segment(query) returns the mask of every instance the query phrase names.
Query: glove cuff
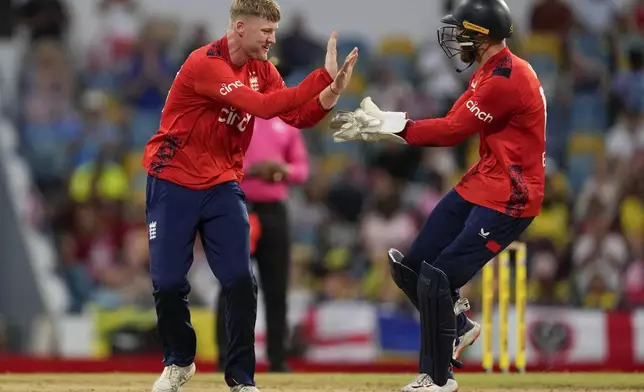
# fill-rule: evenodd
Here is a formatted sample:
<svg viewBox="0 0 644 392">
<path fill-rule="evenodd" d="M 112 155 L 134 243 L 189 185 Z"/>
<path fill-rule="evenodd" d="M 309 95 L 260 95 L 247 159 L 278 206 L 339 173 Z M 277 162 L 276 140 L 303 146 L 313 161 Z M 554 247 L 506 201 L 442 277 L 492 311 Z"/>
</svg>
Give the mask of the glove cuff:
<svg viewBox="0 0 644 392">
<path fill-rule="evenodd" d="M 395 134 L 402 132 L 405 128 L 408 121 L 407 113 L 403 112 L 382 112 L 382 126 L 381 131 L 382 133 Z"/>
</svg>

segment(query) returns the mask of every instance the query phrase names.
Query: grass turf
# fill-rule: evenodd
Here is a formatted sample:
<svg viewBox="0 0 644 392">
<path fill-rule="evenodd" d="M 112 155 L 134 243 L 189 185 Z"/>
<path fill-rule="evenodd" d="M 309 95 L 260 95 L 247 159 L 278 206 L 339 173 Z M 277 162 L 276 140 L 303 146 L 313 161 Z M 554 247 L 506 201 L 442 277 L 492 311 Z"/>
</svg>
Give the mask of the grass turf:
<svg viewBox="0 0 644 392">
<path fill-rule="evenodd" d="M 460 391 L 502 391 L 521 390 L 530 392 L 559 390 L 572 391 L 644 391 L 644 374 L 596 373 L 539 373 L 517 374 L 468 374 L 457 375 Z M 141 392 L 150 391 L 151 386 L 157 375 L 148 374 L 101 373 L 103 374 L 8 374 L 0 375 L 0 392 Z M 257 375 L 258 386 L 263 392 L 280 391 L 315 392 L 341 392 L 396 391 L 414 378 L 412 374 L 269 374 L 261 373 Z M 223 382 L 221 374 L 198 374 L 182 388 L 180 392 L 224 392 L 228 390 Z"/>
</svg>

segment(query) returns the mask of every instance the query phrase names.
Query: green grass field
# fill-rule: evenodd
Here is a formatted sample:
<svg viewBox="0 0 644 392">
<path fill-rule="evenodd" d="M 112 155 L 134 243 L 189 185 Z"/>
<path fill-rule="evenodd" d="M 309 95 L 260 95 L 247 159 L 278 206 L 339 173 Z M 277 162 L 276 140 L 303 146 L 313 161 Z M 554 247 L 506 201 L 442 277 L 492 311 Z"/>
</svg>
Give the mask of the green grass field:
<svg viewBox="0 0 644 392">
<path fill-rule="evenodd" d="M 573 373 L 535 373 L 533 374 L 462 374 L 457 377 L 461 391 L 503 391 L 516 390 L 529 391 L 644 391 L 644 374 L 618 374 L 596 373 L 591 374 Z M 46 374 L 0 375 L 0 392 L 149 392 L 157 374 L 107 374 Z M 415 375 L 395 374 L 360 374 L 356 375 L 342 374 L 261 374 L 257 375 L 258 386 L 263 392 L 280 391 L 315 392 L 336 392 L 396 391 L 411 380 Z M 182 388 L 181 392 L 227 392 L 221 374 L 198 374 Z"/>
</svg>

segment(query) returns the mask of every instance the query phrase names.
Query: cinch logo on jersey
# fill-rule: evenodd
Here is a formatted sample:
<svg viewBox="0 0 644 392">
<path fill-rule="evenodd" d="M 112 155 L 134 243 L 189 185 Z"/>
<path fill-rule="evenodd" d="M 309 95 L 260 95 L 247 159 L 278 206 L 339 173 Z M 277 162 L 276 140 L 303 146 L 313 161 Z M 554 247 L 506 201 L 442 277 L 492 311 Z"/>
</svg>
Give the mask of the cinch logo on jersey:
<svg viewBox="0 0 644 392">
<path fill-rule="evenodd" d="M 242 82 L 238 80 L 233 83 L 226 84 L 222 84 L 222 88 L 220 90 L 221 95 L 224 96 L 231 92 L 235 89 L 244 86 Z"/>
<path fill-rule="evenodd" d="M 480 120 L 487 123 L 491 123 L 494 117 L 489 113 L 483 111 L 478 107 L 478 103 L 475 102 L 471 100 L 468 100 L 466 104 L 467 107 L 471 113 L 472 113 Z"/>
<path fill-rule="evenodd" d="M 218 120 L 219 122 L 234 126 L 241 132 L 245 131 L 247 126 L 249 122 L 252 117 L 250 114 L 241 114 L 237 112 L 236 108 L 232 107 L 228 109 L 223 108 L 220 113 Z"/>
</svg>

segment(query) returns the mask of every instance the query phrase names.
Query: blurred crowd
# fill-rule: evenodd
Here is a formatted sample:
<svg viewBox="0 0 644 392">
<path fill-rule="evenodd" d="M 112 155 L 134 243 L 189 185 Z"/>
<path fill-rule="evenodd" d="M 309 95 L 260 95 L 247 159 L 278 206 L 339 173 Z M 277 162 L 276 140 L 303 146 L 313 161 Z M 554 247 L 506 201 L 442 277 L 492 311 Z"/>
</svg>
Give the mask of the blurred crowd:
<svg viewBox="0 0 644 392">
<path fill-rule="evenodd" d="M 97 11 L 101 34 L 80 61 L 71 56 L 67 36 L 70 15 L 62 0 L 28 0 L 20 7 L 20 21 L 31 33 L 31 45 L 21 68 L 19 106 L 15 118 L 20 130 L 23 152 L 31 166 L 44 201 L 45 225 L 57 244 L 60 269 L 74 300 L 71 312 L 81 312 L 89 303 L 105 307 L 153 305 L 148 275 L 147 232 L 145 221 L 145 174 L 140 164 L 141 150 L 156 129 L 169 85 L 187 55 L 194 49 L 218 37 L 209 37 L 205 26 L 181 26 L 171 18 L 152 17 L 133 0 L 104 0 Z M 546 197 L 542 212 L 522 239 L 528 243 L 529 293 L 531 303 L 610 309 L 644 306 L 644 1 L 544 0 L 534 2 L 526 34 L 517 34 L 509 43 L 512 50 L 529 60 L 539 75 L 548 98 L 548 151 Z M 311 176 L 305 185 L 292 189 L 289 205 L 293 230 L 292 290 L 313 300 L 364 299 L 390 307 L 407 304 L 389 277 L 385 251 L 392 246 L 404 251 L 438 200 L 478 158 L 478 137 L 453 148 L 418 148 L 380 143 L 333 143 L 325 121 L 314 129 L 303 130 L 311 161 Z M 391 36 L 372 46 L 364 38 L 340 36 L 340 56 L 359 45 L 361 56 L 349 90 L 341 99 L 338 108 L 352 109 L 368 94 L 385 110 L 406 110 L 412 118 L 442 117 L 467 85 L 469 73 L 457 74 L 429 31 L 427 42 L 413 42 L 406 37 Z M 323 64 L 325 43 L 307 32 L 305 17 L 296 16 L 281 29 L 271 57 L 290 86 L 299 82 L 309 71 Z M 200 271 L 208 267 L 198 242 L 195 249 L 193 300 L 208 305 L 215 295 L 201 289 Z M 462 290 L 475 306 L 481 294 L 478 277 Z M 193 31 L 186 43 L 178 39 L 181 29 Z"/>
</svg>

